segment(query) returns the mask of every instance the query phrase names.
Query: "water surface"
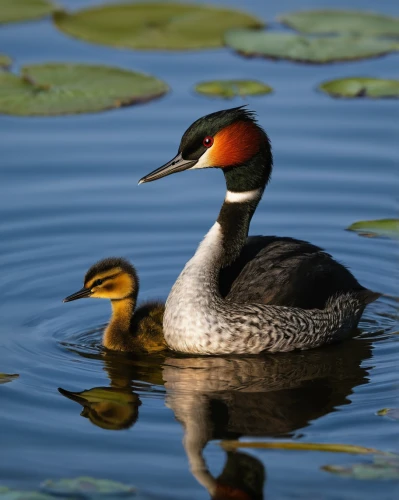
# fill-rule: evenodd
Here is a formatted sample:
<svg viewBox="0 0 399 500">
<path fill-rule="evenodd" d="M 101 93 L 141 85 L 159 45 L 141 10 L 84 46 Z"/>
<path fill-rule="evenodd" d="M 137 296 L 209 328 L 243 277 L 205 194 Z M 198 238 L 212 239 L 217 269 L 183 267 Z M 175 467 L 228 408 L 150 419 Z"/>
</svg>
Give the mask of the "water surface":
<svg viewBox="0 0 399 500">
<path fill-rule="evenodd" d="M 68 61 L 109 64 L 156 74 L 169 83 L 173 91 L 164 98 L 145 105 L 90 115 L 49 118 L 0 117 L 0 176 L 1 285 L 0 372 L 21 374 L 19 379 L 0 386 L 0 416 L 3 452 L 0 461 L 1 483 L 22 489 L 35 488 L 43 479 L 87 475 L 123 481 L 165 499 L 205 499 L 222 482 L 245 491 L 250 498 L 381 499 L 395 498 L 398 483 L 341 479 L 319 469 L 327 463 L 348 464 L 368 458 L 335 454 L 254 449 L 227 453 L 218 444 L 221 439 L 249 440 L 287 438 L 297 441 L 345 443 L 398 452 L 398 423 L 376 415 L 379 408 L 398 407 L 398 295 L 398 243 L 388 239 L 362 238 L 344 229 L 356 220 L 397 217 L 398 187 L 397 161 L 398 107 L 394 100 L 334 100 L 314 90 L 322 80 L 357 75 L 397 78 L 398 55 L 354 63 L 314 66 L 241 58 L 227 50 L 164 54 L 126 51 L 87 44 L 60 34 L 47 20 L 0 27 L 0 47 L 15 60 L 14 69 L 33 62 Z M 274 176 L 252 222 L 251 234 L 275 234 L 305 239 L 323 247 L 351 269 L 362 284 L 386 295 L 366 309 L 357 339 L 335 346 L 306 352 L 250 358 L 130 357 L 102 353 L 98 343 L 110 309 L 105 301 L 82 301 L 62 305 L 62 298 L 80 288 L 85 270 L 99 258 L 114 255 L 130 258 L 137 267 L 141 278 L 141 299 L 166 298 L 172 284 L 216 216 L 225 191 L 222 173 L 213 170 L 188 172 L 137 188 L 137 180 L 175 155 L 182 133 L 191 122 L 205 113 L 248 102 L 271 137 L 275 158 Z M 275 88 L 273 95 L 225 103 L 194 95 L 193 84 L 205 79 L 245 77 L 260 78 Z M 58 387 L 74 392 L 110 386 L 124 406 L 83 406 L 59 394 Z M 259 0 L 248 3 L 247 10 L 271 21 L 278 13 L 299 8 L 293 0 L 265 3 Z M 346 2 L 308 1 L 300 7 L 346 7 Z M 393 1 L 378 2 L 380 12 L 399 14 Z M 369 0 L 357 0 L 351 7 L 370 9 L 377 7 Z M 82 2 L 63 0 L 63 5 L 80 9 Z M 226 0 L 217 4 L 242 7 L 242 2 Z"/>
</svg>

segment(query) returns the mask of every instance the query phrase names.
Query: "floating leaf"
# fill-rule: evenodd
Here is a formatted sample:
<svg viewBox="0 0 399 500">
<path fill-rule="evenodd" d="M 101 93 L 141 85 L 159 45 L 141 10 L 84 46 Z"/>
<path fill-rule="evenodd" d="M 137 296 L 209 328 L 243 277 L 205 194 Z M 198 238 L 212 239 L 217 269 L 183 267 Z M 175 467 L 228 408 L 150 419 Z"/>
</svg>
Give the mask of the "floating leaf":
<svg viewBox="0 0 399 500">
<path fill-rule="evenodd" d="M 393 455 L 390 457 L 375 457 L 373 463 L 362 463 L 354 464 L 350 466 L 330 465 L 323 466 L 322 469 L 328 472 L 334 473 L 344 477 L 348 477 L 363 480 L 399 480 L 399 457 Z"/>
<path fill-rule="evenodd" d="M 80 64 L 70 64 L 50 63 L 50 64 L 26 66 L 22 68 L 21 77 L 8 73 L 0 73 L 0 113 L 15 115 L 51 115 L 74 114 L 100 111 L 147 101 L 163 95 L 168 91 L 168 86 L 162 81 L 156 78 L 145 74 L 104 66 L 95 66 Z"/>
<path fill-rule="evenodd" d="M 47 480 L 41 485 L 43 490 L 47 493 L 58 496 L 72 496 L 76 495 L 78 498 L 91 499 L 100 496 L 108 497 L 111 496 L 126 496 L 135 495 L 136 489 L 129 485 L 109 480 L 101 479 L 97 479 L 90 477 L 78 477 L 78 478 L 54 480 Z"/>
<path fill-rule="evenodd" d="M 399 420 L 399 408 L 386 408 L 379 410 L 377 413 L 377 415 L 382 416 L 386 416 L 393 420 Z"/>
<path fill-rule="evenodd" d="M 15 379 L 19 377 L 19 375 L 17 374 L 10 374 L 0 373 L 0 384 L 4 384 L 5 383 L 10 382 Z"/>
<path fill-rule="evenodd" d="M 60 30 L 70 35 L 90 42 L 132 49 L 173 50 L 186 50 L 219 47 L 223 45 L 223 35 L 225 31 L 232 28 L 247 27 L 261 27 L 265 24 L 255 17 L 239 11 L 198 5 L 166 3 L 134 3 L 132 4 L 109 5 L 85 9 L 74 13 L 57 12 L 54 17 L 55 23 Z"/>
<path fill-rule="evenodd" d="M 338 36 L 334 37 L 309 37 L 287 33 L 269 32 L 258 30 L 241 29 L 228 31 L 225 36 L 225 41 L 228 46 L 245 56 L 256 56 L 277 59 L 286 59 L 300 62 L 315 63 L 329 63 L 339 61 L 348 61 L 380 56 L 399 49 L 399 44 L 391 41 L 367 37 Z"/>
<path fill-rule="evenodd" d="M 285 14 L 278 17 L 279 21 L 300 32 L 310 34 L 327 34 L 332 33 L 355 34 L 359 34 L 375 36 L 386 35 L 399 36 L 399 19 L 388 16 L 366 11 L 336 10 L 310 10 L 308 11 L 296 12 Z"/>
<path fill-rule="evenodd" d="M 371 236 L 381 236 L 395 238 L 399 238 L 399 219 L 382 219 L 378 220 L 361 221 L 354 223 L 346 229 L 351 231 L 355 231 L 360 233 L 360 235 Z"/>
<path fill-rule="evenodd" d="M 319 86 L 320 90 L 336 97 L 369 97 L 373 98 L 390 97 L 399 97 L 399 80 L 389 80 L 376 78 L 358 77 L 352 77 L 350 78 L 338 79 L 329 81 L 324 83 Z"/>
<path fill-rule="evenodd" d="M 219 97 L 229 99 L 238 96 L 242 96 L 261 95 L 270 93 L 274 90 L 269 86 L 261 82 L 253 80 L 216 80 L 214 81 L 209 81 L 200 83 L 196 85 L 195 89 L 198 93 L 213 97 Z"/>
<path fill-rule="evenodd" d="M 32 491 L 27 491 L 10 489 L 6 487 L 0 487 L 0 500 L 54 500 L 54 498 L 49 495 L 43 493 Z"/>
<path fill-rule="evenodd" d="M 7 56 L 3 54 L 0 54 L 0 69 L 3 68 L 8 68 L 11 64 L 12 63 L 11 59 Z"/>
<path fill-rule="evenodd" d="M 56 5 L 48 0 L 0 0 L 0 24 L 13 22 L 24 21 L 41 18 L 50 14 L 56 10 Z"/>
<path fill-rule="evenodd" d="M 384 453 L 372 448 L 366 448 L 361 446 L 342 444 L 316 443 L 288 442 L 284 442 L 270 441 L 272 442 L 258 441 L 254 442 L 226 440 L 221 443 L 222 447 L 228 450 L 240 448 L 251 448 L 274 449 L 283 449 L 305 451 L 316 451 L 340 453 L 359 454 L 368 454 L 375 453 L 382 454 Z"/>
</svg>

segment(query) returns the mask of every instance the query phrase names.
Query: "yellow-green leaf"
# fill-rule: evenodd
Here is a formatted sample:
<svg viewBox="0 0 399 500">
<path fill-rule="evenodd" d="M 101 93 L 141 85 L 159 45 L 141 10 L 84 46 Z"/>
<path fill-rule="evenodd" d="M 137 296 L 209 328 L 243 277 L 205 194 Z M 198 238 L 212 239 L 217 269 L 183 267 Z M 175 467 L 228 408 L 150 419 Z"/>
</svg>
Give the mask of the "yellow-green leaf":
<svg viewBox="0 0 399 500">
<path fill-rule="evenodd" d="M 360 235 L 369 236 L 379 236 L 395 238 L 399 238 L 399 219 L 381 219 L 379 220 L 372 220 L 355 222 L 350 226 L 347 229 L 351 231 L 357 231 Z"/>
<path fill-rule="evenodd" d="M 282 32 L 268 32 L 260 30 L 242 29 L 228 31 L 225 36 L 225 41 L 227 45 L 242 55 L 251 57 L 255 56 L 276 59 L 286 59 L 301 62 L 317 64 L 364 59 L 383 55 L 399 49 L 399 44 L 389 40 L 380 39 L 369 37 L 340 36 L 332 37 L 309 37 Z"/>
<path fill-rule="evenodd" d="M 11 64 L 12 63 L 11 58 L 4 54 L 0 54 L 0 69 L 3 68 L 8 68 Z"/>
<path fill-rule="evenodd" d="M 161 96 L 168 91 L 168 86 L 162 81 L 154 77 L 141 73 L 105 66 L 96 66 L 81 64 L 72 64 L 51 63 L 47 64 L 27 66 L 22 68 L 20 77 L 9 73 L 0 73 L 0 113 L 25 116 L 34 115 L 57 115 L 95 112 L 145 102 Z"/>
<path fill-rule="evenodd" d="M 327 34 L 332 33 L 353 34 L 377 36 L 382 35 L 386 35 L 399 36 L 399 19 L 393 17 L 366 11 L 340 10 L 325 9 L 327 10 L 312 10 L 290 13 L 279 16 L 279 21 L 300 32 L 310 34 Z"/>
<path fill-rule="evenodd" d="M 72 13 L 58 12 L 54 15 L 54 21 L 57 27 L 66 34 L 91 42 L 118 47 L 133 49 L 166 50 L 187 50 L 219 47 L 223 45 L 223 35 L 226 30 L 241 27 L 261 27 L 265 24 L 259 19 L 244 12 L 207 6 L 181 3 L 148 3 L 114 4 L 90 8 Z"/>
<path fill-rule="evenodd" d="M 391 419 L 394 420 L 399 420 L 399 408 L 386 408 L 379 410 L 377 413 L 377 415 L 382 416 L 386 416 Z"/>
<path fill-rule="evenodd" d="M 352 77 L 333 80 L 322 83 L 318 88 L 324 92 L 335 97 L 368 97 L 372 98 L 395 97 L 399 97 L 399 80 L 393 80 L 365 77 Z"/>
<path fill-rule="evenodd" d="M 24 21 L 36 19 L 49 15 L 57 9 L 57 7 L 51 0 L 0 0 L 0 23 L 6 23 Z"/>
<path fill-rule="evenodd" d="M 253 80 L 215 80 L 213 81 L 208 81 L 197 84 L 195 89 L 198 93 L 212 97 L 219 97 L 229 99 L 239 96 L 240 97 L 269 94 L 274 90 L 269 86 L 261 82 Z"/>
<path fill-rule="evenodd" d="M 230 441 L 226 440 L 221 443 L 222 447 L 226 449 L 249 448 L 274 449 L 296 450 L 301 451 L 316 451 L 340 453 L 359 454 L 365 454 L 384 453 L 372 448 L 367 448 L 360 446 L 344 444 L 314 443 L 292 442 L 286 442 L 270 441 L 272 442 L 260 441 L 251 442 L 245 441 Z"/>
<path fill-rule="evenodd" d="M 15 379 L 19 377 L 19 375 L 17 374 L 12 374 L 0 373 L 0 384 L 2 384 L 10 382 Z"/>
</svg>

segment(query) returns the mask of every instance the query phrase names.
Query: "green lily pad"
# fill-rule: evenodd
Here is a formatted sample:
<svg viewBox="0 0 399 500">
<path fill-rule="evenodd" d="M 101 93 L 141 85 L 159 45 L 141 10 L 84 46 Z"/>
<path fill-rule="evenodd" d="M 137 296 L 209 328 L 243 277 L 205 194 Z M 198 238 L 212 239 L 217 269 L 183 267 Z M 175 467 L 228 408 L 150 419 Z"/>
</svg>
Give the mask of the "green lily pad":
<svg viewBox="0 0 399 500">
<path fill-rule="evenodd" d="M 57 7 L 54 3 L 48 0 L 0 0 L 0 23 L 6 23 L 24 21 L 42 18 L 56 11 Z"/>
<path fill-rule="evenodd" d="M 42 493 L 34 491 L 27 491 L 10 489 L 6 487 L 0 487 L 0 500 L 54 500 L 54 498 L 49 495 Z"/>
<path fill-rule="evenodd" d="M 0 373 L 0 384 L 4 384 L 5 383 L 10 382 L 15 379 L 19 377 L 19 375 L 17 374 L 10 374 Z"/>
<path fill-rule="evenodd" d="M 375 457 L 373 463 L 358 463 L 350 466 L 332 465 L 327 465 L 322 467 L 323 470 L 345 477 L 348 477 L 361 480 L 399 480 L 399 460 L 398 456 L 392 456 L 390 457 Z"/>
<path fill-rule="evenodd" d="M 49 64 L 26 66 L 21 69 L 21 77 L 8 73 L 0 73 L 0 113 L 23 116 L 34 115 L 57 115 L 95 112 L 148 101 L 161 96 L 168 91 L 168 86 L 162 81 L 154 77 L 141 73 L 128 71 L 113 67 L 76 64 L 49 63 Z"/>
<path fill-rule="evenodd" d="M 58 12 L 54 14 L 54 21 L 57 27 L 66 34 L 91 42 L 118 47 L 133 49 L 166 50 L 187 50 L 219 47 L 223 45 L 223 35 L 226 30 L 241 27 L 261 27 L 265 24 L 259 19 L 246 13 L 234 10 L 180 3 L 154 3 L 141 3 L 108 5 L 85 9 L 74 13 Z"/>
<path fill-rule="evenodd" d="M 359 77 L 353 77 L 349 78 L 338 79 L 325 82 L 319 86 L 322 91 L 336 97 L 368 97 L 372 98 L 395 97 L 399 97 L 399 80 L 391 80 L 375 78 Z"/>
<path fill-rule="evenodd" d="M 7 68 L 11 65 L 12 62 L 10 58 L 7 56 L 3 54 L 0 54 L 0 69 Z"/>
<path fill-rule="evenodd" d="M 399 238 L 399 219 L 381 219 L 378 220 L 361 221 L 354 223 L 347 228 L 348 230 L 357 232 L 363 236 L 380 236 L 394 238 Z"/>
<path fill-rule="evenodd" d="M 136 490 L 134 487 L 121 483 L 109 480 L 92 478 L 93 477 L 78 477 L 70 479 L 50 480 L 45 481 L 41 486 L 44 492 L 58 496 L 78 496 L 79 498 L 90 499 L 101 497 L 107 498 L 110 496 L 135 496 Z"/>
<path fill-rule="evenodd" d="M 286 59 L 299 62 L 314 63 L 329 63 L 339 61 L 348 61 L 380 56 L 399 49 L 399 44 L 391 41 L 367 37 L 339 36 L 333 37 L 310 37 L 280 32 L 269 32 L 258 30 L 240 29 L 227 32 L 225 36 L 225 41 L 227 45 L 242 55 L 250 57 L 256 56 L 277 59 Z"/>
<path fill-rule="evenodd" d="M 399 408 L 386 408 L 379 410 L 377 413 L 377 415 L 382 416 L 386 416 L 391 419 L 394 420 L 399 420 Z"/>
<path fill-rule="evenodd" d="M 261 82 L 253 80 L 216 80 L 214 81 L 209 81 L 200 83 L 196 85 L 195 89 L 198 93 L 212 97 L 219 97 L 227 99 L 230 99 L 237 96 L 244 97 L 244 96 L 261 95 L 270 93 L 274 90 L 269 86 Z"/>
<path fill-rule="evenodd" d="M 384 35 L 399 36 L 399 19 L 371 12 L 347 10 L 308 10 L 310 11 L 295 12 L 282 15 L 278 18 L 280 22 L 300 32 L 310 34 L 327 34 L 331 33 L 354 34 L 377 36 Z"/>
</svg>

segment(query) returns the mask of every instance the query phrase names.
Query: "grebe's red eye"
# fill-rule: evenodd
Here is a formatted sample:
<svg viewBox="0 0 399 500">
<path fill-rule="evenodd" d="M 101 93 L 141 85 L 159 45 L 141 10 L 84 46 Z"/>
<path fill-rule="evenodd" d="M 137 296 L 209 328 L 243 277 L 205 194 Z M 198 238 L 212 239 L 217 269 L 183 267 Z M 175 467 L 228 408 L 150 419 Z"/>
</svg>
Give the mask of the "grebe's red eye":
<svg viewBox="0 0 399 500">
<path fill-rule="evenodd" d="M 203 139 L 203 143 L 204 147 L 209 148 L 213 145 L 214 141 L 214 138 L 211 136 L 207 136 Z"/>
</svg>

